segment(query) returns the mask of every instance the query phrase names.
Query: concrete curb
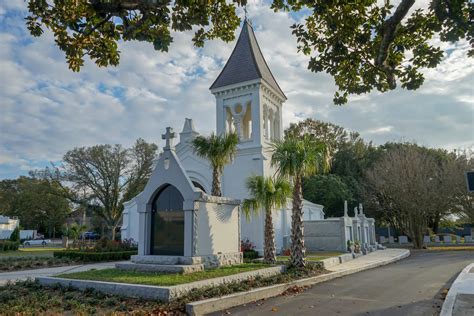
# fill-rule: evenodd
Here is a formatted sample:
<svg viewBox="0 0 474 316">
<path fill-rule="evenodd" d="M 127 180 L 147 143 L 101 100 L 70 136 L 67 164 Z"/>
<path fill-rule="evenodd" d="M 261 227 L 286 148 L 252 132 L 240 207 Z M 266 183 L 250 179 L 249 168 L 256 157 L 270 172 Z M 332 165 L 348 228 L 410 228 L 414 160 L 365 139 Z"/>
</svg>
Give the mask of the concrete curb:
<svg viewBox="0 0 474 316">
<path fill-rule="evenodd" d="M 53 286 L 58 284 L 65 287 L 72 287 L 81 290 L 92 288 L 103 293 L 128 297 L 150 299 L 156 299 L 167 302 L 171 301 L 184 295 L 196 289 L 222 285 L 223 284 L 242 281 L 259 276 L 262 277 L 270 277 L 285 271 L 286 266 L 276 266 L 220 277 L 198 281 L 171 286 L 158 286 L 112 282 L 89 280 L 71 279 L 55 277 L 36 277 L 36 279 L 42 286 Z"/>
<path fill-rule="evenodd" d="M 395 262 L 410 256 L 410 250 L 403 249 L 401 253 L 391 258 L 370 263 L 361 267 L 350 268 L 310 278 L 293 281 L 288 283 L 275 285 L 261 288 L 254 289 L 249 291 L 236 293 L 221 297 L 213 298 L 186 304 L 186 311 L 188 315 L 203 315 L 240 305 L 279 295 L 286 291 L 286 290 L 295 286 L 310 286 L 340 277 L 362 271 L 374 268 Z"/>
<path fill-rule="evenodd" d="M 456 279 L 453 283 L 446 297 L 441 310 L 440 316 L 450 316 L 454 314 L 459 314 L 455 312 L 456 306 L 456 301 L 459 294 L 464 295 L 474 296 L 474 272 L 469 272 L 474 269 L 474 263 L 471 263 L 462 270 L 459 274 Z M 464 315 L 463 312 L 458 312 L 462 315 Z M 469 315 L 466 311 L 465 315 Z"/>
</svg>

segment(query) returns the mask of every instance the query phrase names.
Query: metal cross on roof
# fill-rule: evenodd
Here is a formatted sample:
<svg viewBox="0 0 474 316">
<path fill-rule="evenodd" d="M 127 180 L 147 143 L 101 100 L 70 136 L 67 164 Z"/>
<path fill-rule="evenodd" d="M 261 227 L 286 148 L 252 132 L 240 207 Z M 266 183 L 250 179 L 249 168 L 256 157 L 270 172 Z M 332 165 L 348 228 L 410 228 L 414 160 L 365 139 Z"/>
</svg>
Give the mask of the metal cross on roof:
<svg viewBox="0 0 474 316">
<path fill-rule="evenodd" d="M 173 146 L 173 138 L 177 137 L 176 136 L 176 133 L 174 132 L 172 127 L 167 127 L 166 129 L 166 133 L 164 134 L 162 134 L 162 139 L 166 140 L 166 146 L 162 149 L 167 150 L 168 150 L 172 148 Z"/>
<path fill-rule="evenodd" d="M 247 20 L 247 12 L 248 14 L 247 9 L 247 4 L 245 4 L 244 7 L 245 20 Z"/>
</svg>

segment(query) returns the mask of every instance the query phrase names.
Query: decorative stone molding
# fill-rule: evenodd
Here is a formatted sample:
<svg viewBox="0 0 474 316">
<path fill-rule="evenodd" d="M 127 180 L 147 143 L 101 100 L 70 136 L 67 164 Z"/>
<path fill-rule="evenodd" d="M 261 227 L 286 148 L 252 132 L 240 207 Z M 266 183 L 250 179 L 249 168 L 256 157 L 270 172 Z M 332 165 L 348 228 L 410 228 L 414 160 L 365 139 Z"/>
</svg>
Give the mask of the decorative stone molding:
<svg viewBox="0 0 474 316">
<path fill-rule="evenodd" d="M 213 255 L 203 256 L 200 257 L 205 268 L 212 268 L 222 266 L 228 266 L 242 263 L 243 261 L 243 255 L 240 251 L 236 253 L 230 253 Z"/>
<path fill-rule="evenodd" d="M 260 84 L 259 82 L 257 83 L 252 83 L 247 85 L 232 87 L 234 88 L 228 88 L 224 90 L 212 92 L 216 96 L 223 96 L 228 95 L 234 93 L 250 90 L 257 88 Z"/>
<path fill-rule="evenodd" d="M 199 201 L 206 202 L 218 203 L 234 205 L 240 205 L 241 201 L 242 200 L 223 197 L 213 196 L 206 194 L 203 193 L 200 198 Z"/>
<path fill-rule="evenodd" d="M 198 208 L 195 208 L 194 212 L 193 213 L 193 227 L 192 246 L 192 254 L 193 256 L 197 254 L 198 250 L 198 224 L 197 226 L 198 220 Z"/>
</svg>

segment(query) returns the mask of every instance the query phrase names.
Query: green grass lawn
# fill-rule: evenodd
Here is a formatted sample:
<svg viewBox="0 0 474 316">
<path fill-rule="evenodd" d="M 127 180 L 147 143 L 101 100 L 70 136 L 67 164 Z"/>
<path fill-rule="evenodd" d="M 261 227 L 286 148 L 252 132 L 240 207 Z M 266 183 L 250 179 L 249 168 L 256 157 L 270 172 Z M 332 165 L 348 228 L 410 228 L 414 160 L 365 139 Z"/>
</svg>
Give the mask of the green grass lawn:
<svg viewBox="0 0 474 316">
<path fill-rule="evenodd" d="M 241 264 L 227 267 L 223 267 L 196 272 L 188 274 L 169 274 L 145 272 L 127 271 L 116 269 L 90 270 L 89 271 L 66 274 L 58 275 L 58 277 L 72 279 L 92 280 L 122 283 L 138 284 L 162 286 L 169 286 L 187 283 L 224 276 L 271 267 L 266 264 Z"/>
</svg>

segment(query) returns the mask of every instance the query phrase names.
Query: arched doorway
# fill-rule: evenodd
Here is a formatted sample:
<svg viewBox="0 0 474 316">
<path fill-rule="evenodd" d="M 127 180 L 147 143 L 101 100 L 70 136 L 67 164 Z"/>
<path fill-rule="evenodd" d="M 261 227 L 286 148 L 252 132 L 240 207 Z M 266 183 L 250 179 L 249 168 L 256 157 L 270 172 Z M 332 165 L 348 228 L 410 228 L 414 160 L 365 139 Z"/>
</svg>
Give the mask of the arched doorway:
<svg viewBox="0 0 474 316">
<path fill-rule="evenodd" d="M 151 249 L 150 254 L 155 255 L 184 256 L 184 219 L 183 204 L 184 198 L 176 187 L 168 184 L 158 192 L 152 203 L 152 214 L 151 219 L 152 223 L 151 232 Z"/>
</svg>

